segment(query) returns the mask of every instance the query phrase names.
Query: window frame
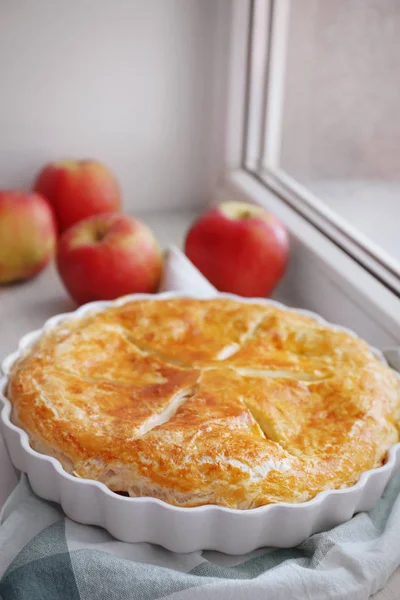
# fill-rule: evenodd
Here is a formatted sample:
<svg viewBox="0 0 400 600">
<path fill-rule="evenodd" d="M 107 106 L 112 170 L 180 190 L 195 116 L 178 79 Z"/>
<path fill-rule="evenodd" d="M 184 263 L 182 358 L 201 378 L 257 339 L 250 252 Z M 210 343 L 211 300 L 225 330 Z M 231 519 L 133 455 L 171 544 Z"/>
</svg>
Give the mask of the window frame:
<svg viewBox="0 0 400 600">
<path fill-rule="evenodd" d="M 311 257 L 322 267 L 331 281 L 354 301 L 355 310 L 361 310 L 390 334 L 394 344 L 400 343 L 400 273 L 396 261 L 354 227 L 327 207 L 323 202 L 278 167 L 281 132 L 286 36 L 291 0 L 232 0 L 229 7 L 227 83 L 223 110 L 226 115 L 222 174 L 214 196 L 215 201 L 234 196 L 251 201 L 272 211 L 286 223 L 298 253 Z M 268 13 L 268 18 L 258 30 L 258 37 L 264 41 L 265 59 L 257 67 L 257 75 L 262 83 L 252 87 L 252 65 L 251 60 L 255 17 Z M 311 299 L 310 290 L 300 289 L 306 285 L 298 280 L 298 290 L 304 299 Z M 264 98 L 254 110 L 254 90 Z M 333 306 L 338 298 L 326 298 Z M 260 2 L 265 5 L 260 14 Z M 258 155 L 252 151 L 258 145 Z M 258 130 L 253 120 L 259 121 Z M 336 313 L 341 318 L 337 306 Z"/>
</svg>

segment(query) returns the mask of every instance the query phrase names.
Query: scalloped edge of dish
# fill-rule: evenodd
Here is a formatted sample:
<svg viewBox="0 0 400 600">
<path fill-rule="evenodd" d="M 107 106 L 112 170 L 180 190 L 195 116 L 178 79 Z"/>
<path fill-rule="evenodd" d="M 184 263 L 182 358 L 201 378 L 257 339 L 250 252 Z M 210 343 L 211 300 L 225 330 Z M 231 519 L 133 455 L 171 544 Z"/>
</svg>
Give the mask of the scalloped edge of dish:
<svg viewBox="0 0 400 600">
<path fill-rule="evenodd" d="M 224 297 L 246 303 L 263 303 L 311 317 L 333 329 L 345 331 L 357 338 L 357 334 L 346 328 L 331 324 L 314 312 L 286 307 L 282 303 L 263 298 L 243 298 L 232 294 L 214 293 L 206 296 L 184 292 L 165 292 L 158 294 L 138 294 L 126 296 L 114 301 L 93 302 L 82 306 L 75 311 L 54 316 L 47 320 L 42 328 L 31 332 L 21 338 L 17 350 L 6 357 L 1 365 L 4 375 L 0 380 L 0 400 L 3 404 L 0 414 L 1 427 L 12 462 L 17 469 L 27 474 L 32 488 L 39 497 L 59 503 L 68 517 L 80 523 L 101 526 L 116 538 L 128 542 L 153 542 L 175 552 L 188 552 L 205 549 L 216 550 L 230 554 L 244 554 L 262 546 L 289 547 L 297 545 L 313 534 L 333 527 L 349 520 L 355 513 L 372 509 L 382 495 L 387 484 L 400 465 L 400 443 L 390 447 L 385 465 L 362 473 L 356 485 L 339 489 L 323 491 L 303 504 L 279 503 L 246 510 L 232 509 L 215 505 L 206 505 L 190 508 L 176 507 L 156 498 L 148 497 L 131 498 L 118 495 L 98 481 L 74 477 L 65 471 L 57 459 L 37 452 L 30 447 L 28 434 L 10 421 L 11 404 L 6 395 L 9 371 L 13 363 L 47 330 L 56 326 L 65 320 L 78 318 L 110 307 L 141 299 L 158 299 L 178 297 L 207 298 Z M 381 351 L 371 348 L 382 362 L 386 363 Z"/>
</svg>

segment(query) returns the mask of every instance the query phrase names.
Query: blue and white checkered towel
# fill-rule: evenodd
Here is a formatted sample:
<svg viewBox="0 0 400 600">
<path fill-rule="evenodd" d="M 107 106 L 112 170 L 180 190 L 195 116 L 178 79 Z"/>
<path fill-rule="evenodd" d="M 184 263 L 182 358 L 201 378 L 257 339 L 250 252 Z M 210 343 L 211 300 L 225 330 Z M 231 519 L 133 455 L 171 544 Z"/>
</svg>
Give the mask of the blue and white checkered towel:
<svg viewBox="0 0 400 600">
<path fill-rule="evenodd" d="M 35 497 L 24 475 L 5 506 L 0 527 L 0 594 L 4 600 L 149 600 L 164 598 L 172 600 L 223 599 L 236 600 L 289 600 L 294 599 L 323 600 L 364 600 L 381 588 L 400 561 L 400 475 L 391 483 L 375 510 L 355 516 L 351 521 L 328 532 L 315 535 L 296 548 L 285 550 L 260 550 L 246 556 L 228 556 L 215 552 L 195 552 L 187 554 L 175 554 L 160 547 L 145 543 L 131 544 L 117 541 L 102 528 L 80 525 L 66 518 L 59 507 Z"/>
</svg>

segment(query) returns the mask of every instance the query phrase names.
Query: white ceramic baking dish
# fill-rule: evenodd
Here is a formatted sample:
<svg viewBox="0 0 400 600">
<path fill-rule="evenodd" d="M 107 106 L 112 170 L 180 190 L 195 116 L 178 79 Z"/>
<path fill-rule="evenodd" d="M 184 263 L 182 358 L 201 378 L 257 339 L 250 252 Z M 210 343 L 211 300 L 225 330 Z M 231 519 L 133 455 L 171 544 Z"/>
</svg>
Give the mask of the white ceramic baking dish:
<svg viewBox="0 0 400 600">
<path fill-rule="evenodd" d="M 149 542 L 158 544 L 176 552 L 189 552 L 201 549 L 212 549 L 231 554 L 243 554 L 263 546 L 291 547 L 297 545 L 314 533 L 331 528 L 350 519 L 356 512 L 371 510 L 381 496 L 389 480 L 400 467 L 400 442 L 390 449 L 386 463 L 381 467 L 365 472 L 354 486 L 340 490 L 324 491 L 308 502 L 296 504 L 280 503 L 247 510 L 237 510 L 211 505 L 189 508 L 175 507 L 157 499 L 148 497 L 134 498 L 123 497 L 112 492 L 104 484 L 91 480 L 76 478 L 65 471 L 58 460 L 37 452 L 30 447 L 28 435 L 10 421 L 11 405 L 7 397 L 7 376 L 13 363 L 21 353 L 35 342 L 45 329 L 52 328 L 64 320 L 102 310 L 111 305 L 144 298 L 197 297 L 187 293 L 166 292 L 155 296 L 137 295 L 124 297 L 114 302 L 94 302 L 83 306 L 73 313 L 59 315 L 49 319 L 41 330 L 34 331 L 22 337 L 17 351 L 7 357 L 2 364 L 3 376 L 0 381 L 1 427 L 14 467 L 27 474 L 31 485 L 37 496 L 60 503 L 68 517 L 80 523 L 102 526 L 116 538 L 128 542 Z M 314 317 L 321 322 L 326 322 L 317 315 L 308 311 L 294 311 Z M 255 302 L 228 294 L 218 295 L 246 302 Z M 286 308 L 281 304 L 263 299 L 256 299 L 261 303 L 267 303 Z M 384 362 L 383 355 L 375 351 Z M 333 325 L 333 329 L 344 329 Z"/>
</svg>

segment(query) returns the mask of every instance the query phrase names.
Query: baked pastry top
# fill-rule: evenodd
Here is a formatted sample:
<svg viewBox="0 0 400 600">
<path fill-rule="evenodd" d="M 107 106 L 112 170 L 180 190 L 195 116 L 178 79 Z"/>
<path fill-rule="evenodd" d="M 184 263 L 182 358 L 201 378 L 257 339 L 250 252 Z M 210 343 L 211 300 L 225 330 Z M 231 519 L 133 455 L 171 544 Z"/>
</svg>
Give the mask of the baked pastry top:
<svg viewBox="0 0 400 600">
<path fill-rule="evenodd" d="M 302 502 L 315 496 L 320 491 L 353 485 L 364 471 L 384 464 L 388 448 L 399 441 L 398 421 L 400 409 L 398 380 L 392 371 L 380 362 L 362 340 L 305 316 L 265 304 L 248 303 L 222 298 L 207 300 L 182 298 L 156 299 L 131 301 L 81 318 L 72 317 L 45 333 L 15 364 L 10 375 L 9 391 L 13 421 L 27 432 L 33 449 L 58 458 L 66 470 L 76 476 L 104 482 L 111 490 L 135 496 L 152 496 L 183 507 L 211 504 L 243 509 L 279 502 Z"/>
</svg>

